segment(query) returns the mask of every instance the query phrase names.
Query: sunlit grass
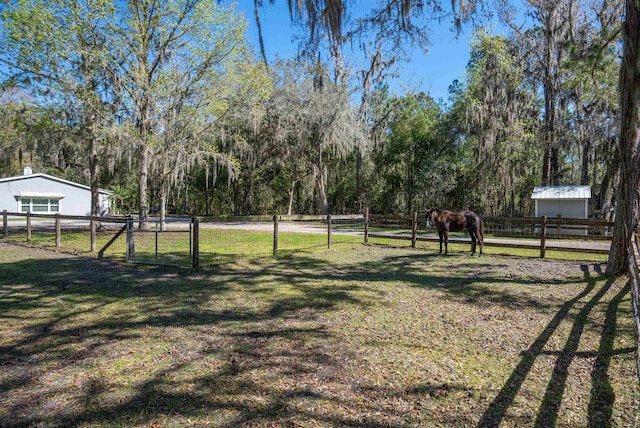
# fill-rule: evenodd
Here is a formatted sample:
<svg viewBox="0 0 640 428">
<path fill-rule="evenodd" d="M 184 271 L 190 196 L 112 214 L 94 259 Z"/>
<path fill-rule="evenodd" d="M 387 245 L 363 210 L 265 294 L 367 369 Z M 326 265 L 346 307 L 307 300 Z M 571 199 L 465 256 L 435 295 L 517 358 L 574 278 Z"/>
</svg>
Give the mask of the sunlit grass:
<svg viewBox="0 0 640 428">
<path fill-rule="evenodd" d="M 269 257 L 273 256 L 274 237 L 272 231 L 263 231 L 234 229 L 200 228 L 200 247 L 201 265 L 228 263 L 237 260 Z M 187 229 L 179 233 L 159 233 L 156 253 L 155 233 L 142 234 L 135 233 L 135 256 L 131 260 L 141 262 L 174 264 L 187 267 L 192 264 L 192 257 L 189 251 L 189 235 Z M 277 256 L 282 257 L 294 254 L 315 253 L 328 248 L 327 233 L 280 232 L 278 236 L 278 247 Z M 96 237 L 96 252 L 91 253 L 90 236 L 88 230 L 64 232 L 61 237 L 61 251 L 91 255 L 100 251 L 116 234 L 116 230 L 100 231 Z M 545 258 L 564 260 L 581 260 L 593 262 L 607 261 L 607 255 L 566 251 L 546 250 Z M 505 255 L 532 258 L 540 258 L 539 248 L 527 249 L 511 248 L 487 245 L 484 250 L 485 254 Z M 381 229 L 379 231 L 403 235 L 405 239 L 369 238 L 369 245 L 386 245 L 394 247 L 411 247 L 410 230 L 402 229 L 393 230 Z M 55 250 L 55 234 L 51 232 L 33 232 L 31 245 Z M 126 253 L 126 234 L 123 233 L 105 252 L 106 257 L 124 258 Z M 363 244 L 363 236 L 333 233 L 331 246 Z M 451 242 L 448 249 L 452 253 L 465 253 L 470 251 L 470 243 Z M 417 247 L 428 252 L 438 251 L 438 242 L 418 240 Z M 26 243 L 26 234 L 13 234 L 6 241 L 11 242 Z M 469 237 L 463 233 L 452 233 L 451 237 Z M 419 231 L 419 236 L 424 236 L 424 231 Z M 435 238 L 433 231 L 427 234 Z M 537 239 L 529 240 L 538 243 Z"/>
<path fill-rule="evenodd" d="M 467 244 L 453 244 L 448 257 L 434 255 L 437 243 L 422 243 L 414 250 L 405 240 L 364 246 L 358 238 L 327 248 L 325 236 L 295 236 L 283 239 L 283 256 L 266 258 L 261 248 L 242 247 L 242 251 L 255 255 L 247 262 L 231 250 L 219 257 L 228 263 L 193 270 L 123 264 L 5 245 L 0 252 L 0 375 L 0 426 L 257 426 L 477 426 L 484 416 L 504 427 L 533 426 L 537 417 L 555 405 L 544 396 L 553 396 L 561 405 L 551 425 L 570 427 L 597 426 L 632 426 L 640 392 L 635 377 L 633 318 L 625 278 L 607 279 L 594 264 L 494 255 L 470 258 Z M 268 245 L 271 233 L 227 232 L 205 236 L 209 251 L 254 239 Z"/>
</svg>

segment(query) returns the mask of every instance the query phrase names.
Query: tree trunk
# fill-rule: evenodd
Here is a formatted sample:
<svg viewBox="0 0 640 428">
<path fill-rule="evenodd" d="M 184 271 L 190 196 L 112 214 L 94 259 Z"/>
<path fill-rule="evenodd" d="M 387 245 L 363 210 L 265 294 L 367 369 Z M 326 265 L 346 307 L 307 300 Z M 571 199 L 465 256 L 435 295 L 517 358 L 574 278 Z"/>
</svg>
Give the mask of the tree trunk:
<svg viewBox="0 0 640 428">
<path fill-rule="evenodd" d="M 405 186 L 406 186 L 406 205 L 405 207 L 407 215 L 414 211 L 413 205 L 415 192 L 415 171 L 414 167 L 415 161 L 415 154 L 416 148 L 413 144 L 412 146 L 407 152 L 407 160 L 406 165 L 407 173 Z"/>
<path fill-rule="evenodd" d="M 363 193 L 362 176 L 362 171 L 363 159 L 362 152 L 360 147 L 356 147 L 356 193 L 357 203 L 361 205 L 363 201 L 364 197 Z"/>
<path fill-rule="evenodd" d="M 326 189 L 327 171 L 326 166 L 314 166 L 316 179 L 316 187 L 318 194 L 318 201 L 320 206 L 321 214 L 328 215 L 329 213 L 328 201 Z"/>
<path fill-rule="evenodd" d="M 240 191 L 239 189 L 239 185 L 236 180 L 232 185 L 232 205 L 233 215 L 238 217 L 241 213 L 240 208 L 239 195 Z"/>
<path fill-rule="evenodd" d="M 625 21 L 623 25 L 623 57 L 621 65 L 619 85 L 621 116 L 621 131 L 619 140 L 620 168 L 620 183 L 618 187 L 615 220 L 615 227 L 606 270 L 607 274 L 611 275 L 622 274 L 628 270 L 627 255 L 631 231 L 637 227 L 639 208 L 639 197 L 638 193 L 640 177 L 640 152 L 639 148 L 640 126 L 640 0 L 626 0 L 625 4 L 626 10 Z"/>
<path fill-rule="evenodd" d="M 599 189 L 593 202 L 594 203 L 593 210 L 596 212 L 602 213 L 602 218 L 607 219 L 611 218 L 611 214 L 610 210 L 613 206 L 613 204 L 609 204 L 611 195 L 613 194 L 614 183 L 616 179 L 616 175 L 620 167 L 619 160 L 619 156 L 614 156 L 608 160 L 606 170 L 600 184 Z"/>
<path fill-rule="evenodd" d="M 542 15 L 543 31 L 545 42 L 543 88 L 544 86 L 545 109 L 543 138 L 544 154 L 544 161 L 542 175 L 542 185 L 557 184 L 558 166 L 557 162 L 558 150 L 557 134 L 558 108 L 557 104 L 558 90 L 558 69 L 560 64 L 563 34 L 565 28 L 563 23 L 568 17 L 563 15 L 562 7 L 560 2 L 548 2 L 542 8 Z"/>
<path fill-rule="evenodd" d="M 161 231 L 166 231 L 166 221 L 165 223 L 166 215 L 166 210 L 167 200 L 168 186 L 163 179 L 159 187 L 159 195 L 160 201 L 159 200 L 160 207 L 159 205 L 160 213 L 159 211 Z"/>
<path fill-rule="evenodd" d="M 583 149 L 581 167 L 581 179 L 580 181 L 581 185 L 589 185 L 589 169 L 591 145 L 589 138 L 586 136 L 584 136 L 582 145 Z"/>
<path fill-rule="evenodd" d="M 553 174 L 553 150 L 555 135 L 555 92 L 553 87 L 552 74 L 550 69 L 551 53 L 547 47 L 547 63 L 545 73 L 544 91 L 545 103 L 544 132 L 544 152 L 542 178 L 542 184 L 545 185 L 553 184 L 552 180 Z"/>
<path fill-rule="evenodd" d="M 207 216 L 211 215 L 210 212 L 211 200 L 209 186 L 209 181 L 208 174 L 205 174 L 205 213 Z"/>
<path fill-rule="evenodd" d="M 99 185 L 99 162 L 97 144 L 95 134 L 93 131 L 93 127 L 91 127 L 93 134 L 88 136 L 89 158 L 90 181 L 91 201 L 91 216 L 100 216 Z"/>
<path fill-rule="evenodd" d="M 588 131 L 588 127 L 586 121 L 583 117 L 582 110 L 583 112 L 584 108 L 580 107 L 579 114 L 579 121 L 580 137 L 582 144 L 581 178 L 580 183 L 582 185 L 589 185 L 589 166 L 591 157 L 591 153 L 592 149 L 591 140 Z"/>
<path fill-rule="evenodd" d="M 291 215 L 292 213 L 292 208 L 295 191 L 296 184 L 297 182 L 296 180 L 292 180 L 292 182 L 288 192 L 288 204 L 287 215 Z"/>
<path fill-rule="evenodd" d="M 554 187 L 560 185 L 560 179 L 559 156 L 559 148 L 554 146 L 551 150 L 551 165 L 550 169 L 552 179 L 551 183 Z"/>
<path fill-rule="evenodd" d="M 149 150 L 145 140 L 143 139 L 142 145 L 140 148 L 140 170 L 138 178 L 138 184 L 139 190 L 138 195 L 139 217 L 141 221 L 139 227 L 146 230 L 147 226 L 148 213 L 147 206 L 147 187 L 148 181 L 149 159 Z"/>
</svg>

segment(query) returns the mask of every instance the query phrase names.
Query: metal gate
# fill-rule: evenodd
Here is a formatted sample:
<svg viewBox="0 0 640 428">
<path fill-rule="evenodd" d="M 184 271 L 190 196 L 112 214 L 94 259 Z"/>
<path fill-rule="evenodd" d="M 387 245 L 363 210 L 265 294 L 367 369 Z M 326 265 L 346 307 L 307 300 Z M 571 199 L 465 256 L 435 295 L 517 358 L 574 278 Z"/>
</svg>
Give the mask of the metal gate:
<svg viewBox="0 0 640 428">
<path fill-rule="evenodd" d="M 167 218 L 163 220 L 154 219 L 144 220 L 127 220 L 127 235 L 126 262 L 159 265 L 167 265 L 183 267 L 191 266 L 192 260 L 193 222 L 191 218 Z"/>
</svg>

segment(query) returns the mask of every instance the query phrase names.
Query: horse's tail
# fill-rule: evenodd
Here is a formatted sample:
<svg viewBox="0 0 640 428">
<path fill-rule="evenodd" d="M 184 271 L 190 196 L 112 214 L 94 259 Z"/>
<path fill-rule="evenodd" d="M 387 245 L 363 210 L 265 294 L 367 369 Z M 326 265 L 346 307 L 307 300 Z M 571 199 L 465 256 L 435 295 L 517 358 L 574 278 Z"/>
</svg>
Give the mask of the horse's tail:
<svg viewBox="0 0 640 428">
<path fill-rule="evenodd" d="M 482 243 L 484 240 L 484 223 L 481 217 L 479 216 L 478 215 L 479 227 L 478 234 Z"/>
</svg>

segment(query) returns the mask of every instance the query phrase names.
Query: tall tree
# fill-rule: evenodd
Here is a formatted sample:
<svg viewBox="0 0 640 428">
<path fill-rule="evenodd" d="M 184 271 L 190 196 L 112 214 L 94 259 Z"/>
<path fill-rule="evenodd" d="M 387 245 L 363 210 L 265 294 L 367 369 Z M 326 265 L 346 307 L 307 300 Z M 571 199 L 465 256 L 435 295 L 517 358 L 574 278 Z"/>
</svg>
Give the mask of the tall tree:
<svg viewBox="0 0 640 428">
<path fill-rule="evenodd" d="M 590 211 L 599 216 L 607 217 L 619 164 L 617 151 L 612 145 L 619 134 L 618 105 L 618 86 L 620 46 L 617 42 L 622 20 L 622 2 L 591 2 L 589 9 L 583 8 L 574 33 L 568 46 L 568 56 L 563 65 L 564 78 L 561 87 L 566 95 L 568 106 L 565 116 L 565 125 L 572 133 L 568 139 L 568 150 L 575 160 L 571 163 L 570 182 L 592 186 L 594 196 L 590 201 Z"/>
<path fill-rule="evenodd" d="M 341 84 L 348 82 L 357 90 L 360 97 L 357 118 L 368 126 L 369 138 L 361 140 L 356 147 L 355 159 L 355 198 L 359 205 L 363 203 L 365 190 L 363 184 L 363 155 L 372 151 L 373 135 L 383 124 L 373 118 L 370 111 L 373 92 L 380 86 L 385 85 L 387 79 L 395 76 L 401 63 L 410 60 L 416 49 L 426 52 L 430 44 L 429 29 L 432 23 L 449 18 L 458 29 L 461 21 L 467 19 L 470 11 L 475 9 L 476 1 L 455 3 L 452 13 L 447 12 L 440 1 L 385 0 L 365 5 L 351 0 L 297 0 L 288 2 L 292 22 L 302 29 L 299 39 L 301 56 L 314 60 L 318 58 L 333 64 L 334 83 Z M 259 31 L 260 45 L 264 61 L 267 62 L 259 13 L 259 8 L 274 3 L 278 0 L 254 0 L 256 23 Z M 358 59 L 345 64 L 346 53 L 351 50 Z M 380 117 L 384 122 L 390 111 Z"/>
<path fill-rule="evenodd" d="M 273 139 L 270 143 L 280 147 L 276 149 L 291 175 L 289 207 L 295 186 L 302 176 L 311 174 L 314 179 L 320 210 L 323 214 L 329 214 L 328 197 L 328 165 L 333 158 L 343 158 L 353 151 L 363 135 L 361 127 L 357 121 L 345 87 L 332 82 L 323 64 L 299 62 L 294 61 L 283 64 L 275 69 L 276 75 L 276 87 L 268 109 L 268 126 Z"/>
<path fill-rule="evenodd" d="M 100 142 L 101 127 L 108 107 L 102 95 L 108 82 L 98 60 L 107 47 L 103 36 L 100 32 L 100 18 L 108 4 L 104 1 L 59 0 L 51 2 L 37 0 L 5 2 L 1 8 L 0 49 L 0 60 L 7 68 L 12 80 L 25 85 L 42 99 L 46 99 L 51 103 L 62 103 L 78 120 L 78 135 L 87 153 L 92 197 L 92 214 L 97 215 L 99 207 L 98 197 Z"/>
<path fill-rule="evenodd" d="M 535 147 L 533 135 L 539 124 L 537 119 L 540 115 L 537 99 L 530 80 L 525 77 L 522 62 L 515 44 L 504 36 L 494 36 L 478 30 L 471 44 L 471 58 L 468 64 L 464 91 L 456 97 L 454 109 L 462 109 L 460 129 L 467 148 L 467 174 L 472 175 L 478 187 L 483 189 L 482 211 L 490 215 L 513 215 L 518 199 L 530 197 L 530 190 L 524 195 L 519 195 L 517 190 L 521 182 L 530 182 L 529 178 L 536 173 L 531 168 L 539 158 L 540 150 Z"/>
<path fill-rule="evenodd" d="M 422 93 L 401 98 L 397 109 L 392 115 L 386 128 L 386 137 L 383 143 L 373 150 L 373 156 L 376 173 L 382 181 L 379 192 L 372 203 L 375 210 L 385 212 L 400 212 L 411 213 L 427 205 L 441 202 L 433 192 L 436 182 L 439 191 L 446 193 L 452 186 L 451 169 L 446 166 L 452 166 L 452 152 L 453 142 L 442 130 L 442 110 L 429 95 Z"/>
<path fill-rule="evenodd" d="M 575 15 L 575 0 L 541 0 L 533 2 L 535 14 L 541 25 L 541 30 L 543 37 L 543 60 L 541 64 L 543 71 L 543 82 L 545 106 L 544 112 L 543 145 L 544 152 L 542 176 L 542 184 L 560 185 L 560 167 L 559 162 L 560 140 L 559 121 L 561 110 L 559 99 L 560 71 L 562 63 L 566 54 L 564 47 L 574 24 L 573 19 Z"/>
<path fill-rule="evenodd" d="M 637 228 L 640 211 L 640 167 L 640 100 L 640 0 L 625 0 L 625 20 L 622 28 L 623 44 L 623 54 L 620 72 L 619 86 L 621 119 L 620 132 L 618 143 L 618 150 L 620 158 L 620 183 L 617 193 L 617 201 L 615 213 L 615 226 L 606 270 L 607 274 L 618 274 L 626 272 L 629 268 L 627 258 L 631 232 Z M 639 296 L 636 289 L 634 296 Z"/>
<path fill-rule="evenodd" d="M 238 61 L 245 49 L 244 38 L 245 23 L 234 11 L 217 6 L 217 2 L 210 0 L 136 1 L 115 2 L 115 13 L 102 17 L 110 30 L 109 39 L 111 49 L 104 53 L 103 66 L 111 72 L 116 97 L 122 102 L 122 110 L 135 129 L 134 141 L 138 150 L 138 195 L 139 213 L 141 220 L 146 220 L 148 213 L 148 189 L 152 154 L 169 141 L 165 132 L 168 118 L 179 116 L 181 122 L 190 117 L 198 120 L 207 114 L 206 110 L 224 101 L 215 98 L 215 93 L 211 90 L 229 70 L 229 64 Z M 190 109 L 190 116 L 178 113 Z M 216 118 L 214 112 L 208 120 L 215 122 Z M 168 154 L 170 150 L 162 152 Z"/>
</svg>

